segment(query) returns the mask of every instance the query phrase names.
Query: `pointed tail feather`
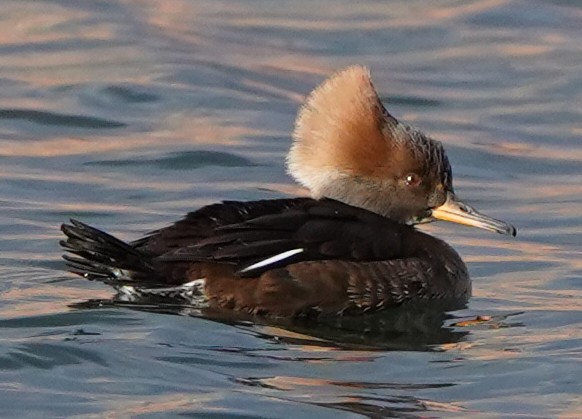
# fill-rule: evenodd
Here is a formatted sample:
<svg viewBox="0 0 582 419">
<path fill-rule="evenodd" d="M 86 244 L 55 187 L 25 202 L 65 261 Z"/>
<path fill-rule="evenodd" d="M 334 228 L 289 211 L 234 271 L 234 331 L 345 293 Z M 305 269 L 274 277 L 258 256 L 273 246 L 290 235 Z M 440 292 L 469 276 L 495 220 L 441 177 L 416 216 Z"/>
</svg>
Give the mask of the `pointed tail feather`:
<svg viewBox="0 0 582 419">
<path fill-rule="evenodd" d="M 151 282 L 157 282 L 159 277 L 154 268 L 151 256 L 134 248 L 130 245 L 102 231 L 71 218 L 71 224 L 62 224 L 61 231 L 67 236 L 67 240 L 61 240 L 60 245 L 69 253 L 62 256 L 71 272 L 91 280 L 96 280 L 117 285 L 125 283 L 138 281 Z"/>
</svg>

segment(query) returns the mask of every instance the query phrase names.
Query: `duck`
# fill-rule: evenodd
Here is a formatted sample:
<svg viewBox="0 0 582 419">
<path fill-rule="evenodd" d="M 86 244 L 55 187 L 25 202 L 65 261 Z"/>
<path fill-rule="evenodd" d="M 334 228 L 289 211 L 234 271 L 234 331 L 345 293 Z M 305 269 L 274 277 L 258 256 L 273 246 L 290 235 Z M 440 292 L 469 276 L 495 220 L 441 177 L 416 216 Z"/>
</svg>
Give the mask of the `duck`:
<svg viewBox="0 0 582 419">
<path fill-rule="evenodd" d="M 60 227 L 66 238 L 60 241 L 68 271 L 88 279 L 107 283 L 130 302 L 152 296 L 228 312 L 288 318 L 307 316 L 359 314 L 379 311 L 404 304 L 437 301 L 467 302 L 473 289 L 467 267 L 457 252 L 443 240 L 419 230 L 417 225 L 438 220 L 444 220 L 511 236 L 516 236 L 515 226 L 485 215 L 458 199 L 453 187 L 452 169 L 443 145 L 418 129 L 401 122 L 386 110 L 375 88 L 368 67 L 355 65 L 333 74 L 310 93 L 298 113 L 286 162 L 288 173 L 310 192 L 310 196 L 244 201 L 223 201 L 197 209 L 176 222 L 130 242 L 123 241 L 103 231 L 74 219 Z"/>
</svg>

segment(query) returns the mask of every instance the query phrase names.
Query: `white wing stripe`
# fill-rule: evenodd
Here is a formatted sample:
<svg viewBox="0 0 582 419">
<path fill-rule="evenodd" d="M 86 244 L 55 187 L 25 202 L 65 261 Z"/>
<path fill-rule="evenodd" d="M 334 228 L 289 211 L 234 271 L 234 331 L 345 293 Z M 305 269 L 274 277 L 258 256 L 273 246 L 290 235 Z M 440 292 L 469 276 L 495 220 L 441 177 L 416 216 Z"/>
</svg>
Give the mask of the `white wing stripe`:
<svg viewBox="0 0 582 419">
<path fill-rule="evenodd" d="M 302 248 L 296 248 L 298 249 L 293 249 L 276 255 L 263 260 L 253 264 L 245 268 L 240 271 L 241 273 L 245 273 L 255 269 L 262 268 L 269 265 L 274 264 L 295 255 L 303 252 L 305 250 Z"/>
</svg>

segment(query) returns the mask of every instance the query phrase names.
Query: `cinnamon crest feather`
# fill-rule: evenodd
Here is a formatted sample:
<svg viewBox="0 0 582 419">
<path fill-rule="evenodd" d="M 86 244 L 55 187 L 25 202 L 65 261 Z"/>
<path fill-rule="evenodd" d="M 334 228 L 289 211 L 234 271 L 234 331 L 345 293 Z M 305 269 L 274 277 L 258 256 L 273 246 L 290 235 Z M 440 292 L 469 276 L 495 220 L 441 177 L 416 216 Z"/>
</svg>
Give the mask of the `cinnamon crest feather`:
<svg viewBox="0 0 582 419">
<path fill-rule="evenodd" d="M 375 212 L 399 221 L 409 223 L 421 218 L 426 208 L 440 206 L 446 199 L 445 189 L 452 191 L 452 178 L 450 166 L 442 145 L 419 131 L 401 123 L 385 109 L 375 89 L 368 69 L 361 66 L 352 66 L 334 75 L 324 82 L 311 93 L 298 115 L 293 136 L 294 141 L 287 158 L 288 172 L 300 183 L 310 190 L 314 198 L 328 197 Z M 422 178 L 422 186 L 415 192 L 405 188 L 404 183 L 408 174 L 415 174 Z"/>
</svg>

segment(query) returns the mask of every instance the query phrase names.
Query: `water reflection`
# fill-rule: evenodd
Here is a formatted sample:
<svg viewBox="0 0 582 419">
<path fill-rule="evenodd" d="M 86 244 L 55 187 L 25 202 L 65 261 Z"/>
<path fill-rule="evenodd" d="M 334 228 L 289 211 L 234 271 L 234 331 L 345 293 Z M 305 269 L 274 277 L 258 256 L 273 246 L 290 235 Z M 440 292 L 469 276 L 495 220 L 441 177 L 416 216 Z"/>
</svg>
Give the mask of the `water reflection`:
<svg viewBox="0 0 582 419">
<path fill-rule="evenodd" d="M 449 412 L 462 412 L 467 410 L 454 403 L 443 403 L 432 400 L 419 398 L 412 395 L 415 391 L 446 388 L 456 386 L 450 383 L 433 383 L 417 384 L 362 382 L 332 381 L 321 379 L 298 379 L 294 377 L 277 376 L 265 378 L 258 378 L 236 379 L 237 383 L 251 387 L 259 387 L 271 390 L 276 390 L 280 399 L 293 399 L 293 395 L 285 397 L 285 393 L 298 394 L 312 394 L 309 398 L 297 399 L 301 402 L 356 413 L 371 418 L 385 418 L 389 417 L 408 418 L 419 418 L 415 413 L 432 411 Z M 324 394 L 320 389 L 329 389 Z M 344 393 L 350 391 L 355 392 L 350 395 Z M 406 392 L 410 395 L 401 395 Z"/>
<path fill-rule="evenodd" d="M 458 346 L 470 333 L 467 328 L 453 326 L 460 318 L 446 312 L 454 307 L 445 303 L 417 306 L 410 305 L 372 315 L 309 319 L 264 319 L 227 312 L 217 312 L 152 300 L 129 304 L 114 298 L 80 302 L 72 305 L 75 310 L 93 312 L 112 307 L 121 307 L 142 312 L 193 317 L 223 324 L 265 341 L 268 346 L 254 348 L 233 342 L 228 345 L 210 346 L 200 353 L 188 347 L 159 356 L 157 360 L 189 368 L 200 363 L 223 367 L 238 390 L 250 394 L 260 394 L 272 400 L 350 412 L 373 418 L 396 417 L 418 417 L 419 412 L 465 412 L 464 408 L 456 403 L 447 403 L 416 395 L 426 391 L 455 387 L 456 383 L 441 380 L 430 382 L 420 379 L 407 382 L 378 380 L 386 375 L 381 373 L 372 381 L 308 377 L 301 375 L 273 375 L 264 367 L 265 363 L 310 365 L 316 366 L 367 363 L 374 365 L 386 356 L 386 351 L 418 351 L 429 352 L 456 351 Z M 166 406 L 173 410 L 196 415 L 212 409 L 214 400 L 203 401 L 196 410 L 191 408 L 192 398 L 176 399 L 177 404 L 165 404 L 166 396 L 152 398 L 147 411 L 158 412 L 158 405 Z M 120 401 L 115 411 L 125 411 L 127 404 Z M 233 362 L 245 368 L 240 371 L 232 371 Z M 216 356 L 208 355 L 203 352 L 215 352 Z M 293 372 L 289 366 L 283 370 Z"/>
<path fill-rule="evenodd" d="M 466 330 L 455 328 L 452 324 L 455 317 L 448 311 L 464 307 L 453 303 L 440 301 L 419 305 L 410 304 L 376 313 L 353 316 L 340 316 L 312 318 L 284 319 L 264 318 L 226 311 L 221 311 L 205 308 L 198 308 L 177 303 L 172 300 L 148 297 L 138 301 L 128 303 L 122 295 L 111 299 L 89 300 L 73 304 L 71 307 L 78 309 L 91 309 L 109 307 L 123 307 L 141 311 L 198 317 L 234 326 L 247 328 L 259 337 L 265 339 L 274 339 L 288 344 L 324 348 L 331 350 L 343 349 L 350 350 L 383 350 L 432 351 L 454 346 L 470 333 Z"/>
</svg>

